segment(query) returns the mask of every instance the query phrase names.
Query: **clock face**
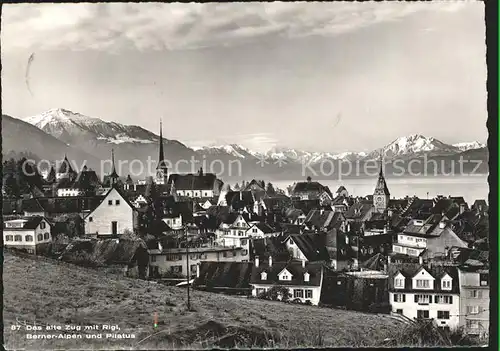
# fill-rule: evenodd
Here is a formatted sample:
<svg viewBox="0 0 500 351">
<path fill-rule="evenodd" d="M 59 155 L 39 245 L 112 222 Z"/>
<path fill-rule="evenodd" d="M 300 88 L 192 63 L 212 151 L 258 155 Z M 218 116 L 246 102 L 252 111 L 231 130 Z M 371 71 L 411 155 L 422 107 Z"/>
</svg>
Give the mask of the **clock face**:
<svg viewBox="0 0 500 351">
<path fill-rule="evenodd" d="M 384 200 L 380 197 L 376 197 L 375 201 L 377 202 L 375 203 L 380 203 Z"/>
</svg>

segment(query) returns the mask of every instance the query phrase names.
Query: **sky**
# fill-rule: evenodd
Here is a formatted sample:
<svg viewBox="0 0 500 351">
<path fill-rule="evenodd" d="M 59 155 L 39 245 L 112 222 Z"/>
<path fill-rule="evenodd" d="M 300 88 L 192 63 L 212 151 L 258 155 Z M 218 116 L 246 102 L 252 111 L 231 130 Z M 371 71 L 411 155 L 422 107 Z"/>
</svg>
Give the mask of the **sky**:
<svg viewBox="0 0 500 351">
<path fill-rule="evenodd" d="M 159 118 L 163 120 L 163 136 L 194 146 L 235 143 L 260 151 L 276 146 L 328 152 L 367 151 L 382 147 L 398 137 L 417 133 L 451 143 L 487 140 L 486 76 L 484 6 L 481 2 L 434 1 L 430 2 L 368 2 L 219 3 L 9 4 L 3 5 L 1 34 L 2 64 L 2 112 L 21 119 L 55 108 L 63 108 L 108 121 L 138 125 L 157 133 Z"/>
</svg>

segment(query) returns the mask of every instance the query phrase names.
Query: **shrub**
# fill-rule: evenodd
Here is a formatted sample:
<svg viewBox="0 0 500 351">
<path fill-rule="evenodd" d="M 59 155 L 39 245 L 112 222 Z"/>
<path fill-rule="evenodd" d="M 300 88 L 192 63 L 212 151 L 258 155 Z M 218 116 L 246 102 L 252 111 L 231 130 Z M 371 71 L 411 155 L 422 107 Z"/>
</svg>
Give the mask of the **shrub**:
<svg viewBox="0 0 500 351">
<path fill-rule="evenodd" d="M 392 309 L 391 304 L 386 302 L 382 302 L 380 303 L 372 303 L 368 308 L 368 312 L 375 313 L 377 313 L 390 314 L 390 313 Z"/>
<path fill-rule="evenodd" d="M 289 288 L 277 285 L 276 285 L 274 286 L 273 286 L 265 292 L 259 295 L 260 298 L 276 301 L 280 300 L 284 302 L 289 302 L 292 296 L 290 292 Z"/>
</svg>

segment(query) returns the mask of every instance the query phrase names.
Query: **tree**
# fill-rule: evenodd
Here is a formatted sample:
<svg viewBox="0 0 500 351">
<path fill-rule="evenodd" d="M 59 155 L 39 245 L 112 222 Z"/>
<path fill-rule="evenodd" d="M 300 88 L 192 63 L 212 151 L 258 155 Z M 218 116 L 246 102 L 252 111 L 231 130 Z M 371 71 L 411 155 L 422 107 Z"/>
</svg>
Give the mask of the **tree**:
<svg viewBox="0 0 500 351">
<path fill-rule="evenodd" d="M 17 182 L 13 174 L 12 173 L 8 174 L 7 173 L 4 183 L 4 188 L 5 192 L 8 197 L 18 198 L 20 194 L 19 187 Z"/>
<path fill-rule="evenodd" d="M 288 302 L 291 299 L 292 295 L 290 292 L 289 288 L 279 285 L 274 285 L 269 289 L 265 292 L 258 296 L 259 298 L 271 300 L 275 301 L 279 300 L 284 302 Z"/>
<path fill-rule="evenodd" d="M 269 182 L 267 185 L 266 192 L 268 195 L 275 195 L 276 193 L 276 192 L 272 184 L 272 183 Z"/>
<path fill-rule="evenodd" d="M 235 192 L 236 191 L 239 191 L 240 189 L 240 187 L 238 183 L 236 183 L 234 187 Z"/>
</svg>

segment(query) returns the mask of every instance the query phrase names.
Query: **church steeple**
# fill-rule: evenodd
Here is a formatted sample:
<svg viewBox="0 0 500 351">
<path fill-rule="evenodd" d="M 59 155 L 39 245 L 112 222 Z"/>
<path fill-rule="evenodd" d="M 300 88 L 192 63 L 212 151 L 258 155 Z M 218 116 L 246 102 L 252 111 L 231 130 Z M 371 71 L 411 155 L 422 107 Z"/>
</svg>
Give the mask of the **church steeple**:
<svg viewBox="0 0 500 351">
<path fill-rule="evenodd" d="M 382 212 L 386 209 L 389 203 L 390 193 L 386 183 L 383 171 L 383 154 L 381 150 L 380 155 L 380 167 L 378 179 L 375 189 L 373 197 L 373 205 L 377 211 Z"/>
<path fill-rule="evenodd" d="M 112 173 L 109 175 L 112 177 L 119 178 L 119 177 L 116 171 L 115 167 L 114 150 L 114 149 L 111 150 L 112 154 Z"/>
<path fill-rule="evenodd" d="M 156 182 L 159 184 L 165 184 L 167 183 L 167 179 L 168 171 L 165 158 L 164 157 L 163 141 L 162 130 L 162 122 L 160 118 L 160 132 L 159 151 L 159 155 L 158 164 L 156 170 Z"/>
<path fill-rule="evenodd" d="M 157 169 L 164 167 L 164 153 L 163 146 L 162 127 L 162 122 L 160 118 L 160 134 L 159 155 L 158 164 Z"/>
</svg>

